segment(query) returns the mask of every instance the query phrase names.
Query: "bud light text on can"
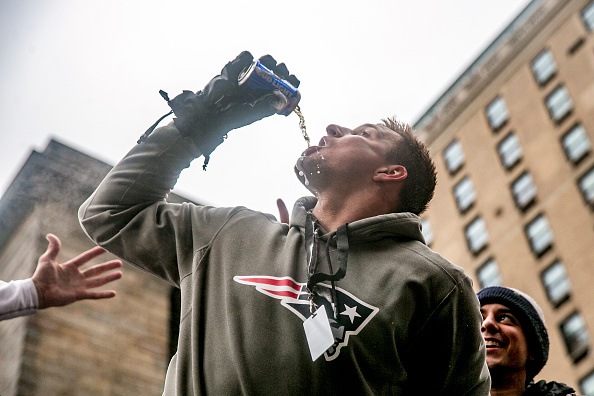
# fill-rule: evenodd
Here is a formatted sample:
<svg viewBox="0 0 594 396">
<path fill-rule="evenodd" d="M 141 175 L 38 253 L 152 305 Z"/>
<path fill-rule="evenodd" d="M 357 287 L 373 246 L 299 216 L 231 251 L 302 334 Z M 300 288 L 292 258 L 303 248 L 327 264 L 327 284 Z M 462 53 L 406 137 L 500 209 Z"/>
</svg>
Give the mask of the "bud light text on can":
<svg viewBox="0 0 594 396">
<path fill-rule="evenodd" d="M 300 100 L 301 96 L 298 90 L 290 83 L 282 79 L 267 68 L 257 59 L 245 70 L 238 76 L 238 85 L 245 89 L 256 98 L 262 96 L 263 91 L 269 92 L 276 91 L 280 92 L 282 95 L 274 106 L 276 113 L 287 116 L 296 108 Z"/>
</svg>

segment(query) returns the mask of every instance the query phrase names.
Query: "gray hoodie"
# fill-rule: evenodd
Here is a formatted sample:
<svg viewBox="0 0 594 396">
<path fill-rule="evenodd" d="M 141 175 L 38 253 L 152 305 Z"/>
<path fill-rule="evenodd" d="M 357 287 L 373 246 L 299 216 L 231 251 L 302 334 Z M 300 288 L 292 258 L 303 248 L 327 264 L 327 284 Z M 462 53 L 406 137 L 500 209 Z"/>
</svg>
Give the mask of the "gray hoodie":
<svg viewBox="0 0 594 396">
<path fill-rule="evenodd" d="M 241 207 L 218 208 L 187 203 L 170 203 L 165 200 L 179 174 L 197 155 L 196 148 L 171 125 L 156 130 L 144 143 L 137 146 L 117 165 L 80 209 L 79 216 L 83 228 L 94 241 L 119 257 L 181 288 L 181 318 L 178 350 L 168 368 L 164 395 L 207 394 L 224 395 L 247 394 L 260 395 L 359 394 L 488 395 L 490 385 L 480 327 L 481 319 L 478 302 L 469 278 L 458 268 L 424 245 L 418 216 L 408 213 L 387 214 L 353 222 L 346 226 L 347 234 L 341 238 L 320 229 L 316 241 L 317 273 L 333 274 L 344 266 L 345 276 L 337 281 L 321 281 L 308 293 L 308 261 L 306 230 L 307 214 L 316 202 L 312 196 L 296 202 L 289 225 L 280 223 L 272 216 Z M 302 323 L 311 316 L 309 296 L 318 307 L 325 306 L 335 343 L 313 362 Z"/>
</svg>

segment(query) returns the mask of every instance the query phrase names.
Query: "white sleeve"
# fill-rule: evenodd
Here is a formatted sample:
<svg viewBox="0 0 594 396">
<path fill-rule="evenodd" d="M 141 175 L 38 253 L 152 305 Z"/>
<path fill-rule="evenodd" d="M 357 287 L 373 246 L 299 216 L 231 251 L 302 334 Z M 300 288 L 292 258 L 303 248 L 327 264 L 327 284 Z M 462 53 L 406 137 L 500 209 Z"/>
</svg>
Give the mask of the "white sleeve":
<svg viewBox="0 0 594 396">
<path fill-rule="evenodd" d="M 10 319 L 15 317 L 29 315 L 35 313 L 38 308 L 38 297 L 36 288 L 31 278 L 23 280 L 18 280 L 7 282 L 0 281 L 0 320 Z"/>
</svg>

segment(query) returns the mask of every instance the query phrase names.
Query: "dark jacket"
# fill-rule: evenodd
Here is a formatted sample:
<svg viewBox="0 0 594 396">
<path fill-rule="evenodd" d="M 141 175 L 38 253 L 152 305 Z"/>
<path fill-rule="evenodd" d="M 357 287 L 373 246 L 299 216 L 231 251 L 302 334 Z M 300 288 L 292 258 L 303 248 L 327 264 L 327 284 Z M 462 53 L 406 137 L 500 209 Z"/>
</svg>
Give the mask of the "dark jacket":
<svg viewBox="0 0 594 396">
<path fill-rule="evenodd" d="M 535 383 L 533 381 L 526 389 L 523 396 L 556 396 L 571 395 L 575 395 L 575 390 L 568 386 L 563 383 L 559 383 L 554 381 L 548 382 L 541 380 Z"/>
</svg>

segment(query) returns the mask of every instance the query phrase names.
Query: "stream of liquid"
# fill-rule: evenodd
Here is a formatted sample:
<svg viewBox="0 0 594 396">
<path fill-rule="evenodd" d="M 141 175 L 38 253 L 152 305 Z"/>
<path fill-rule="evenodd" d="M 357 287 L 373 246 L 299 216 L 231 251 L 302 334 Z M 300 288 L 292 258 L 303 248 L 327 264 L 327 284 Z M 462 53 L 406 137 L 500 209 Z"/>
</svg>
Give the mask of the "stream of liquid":
<svg viewBox="0 0 594 396">
<path fill-rule="evenodd" d="M 310 139 L 307 133 L 306 129 L 305 120 L 303 115 L 299 106 L 295 106 L 297 107 L 293 110 L 296 113 L 299 118 L 299 126 L 301 130 L 303 137 L 304 138 L 306 142 L 308 147 L 310 147 Z"/>
</svg>

